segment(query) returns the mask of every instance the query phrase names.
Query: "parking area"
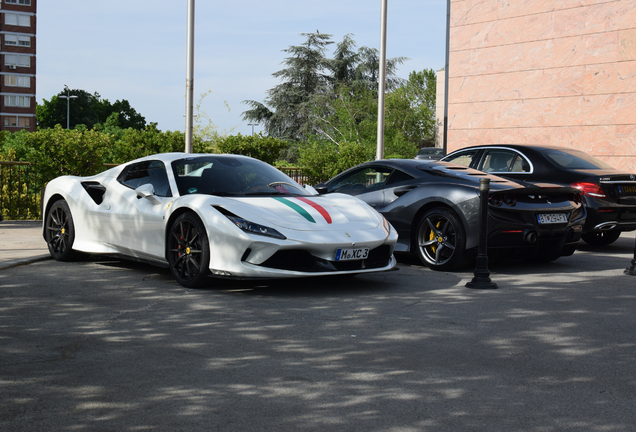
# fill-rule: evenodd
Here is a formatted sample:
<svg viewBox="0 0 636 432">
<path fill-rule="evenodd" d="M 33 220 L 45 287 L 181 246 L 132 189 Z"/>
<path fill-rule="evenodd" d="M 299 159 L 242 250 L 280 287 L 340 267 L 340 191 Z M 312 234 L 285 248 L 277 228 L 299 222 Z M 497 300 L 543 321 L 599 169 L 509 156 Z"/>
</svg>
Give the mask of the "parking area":
<svg viewBox="0 0 636 432">
<path fill-rule="evenodd" d="M 70 264 L 47 260 L 0 269 L 0 431 L 144 431 L 148 430 L 279 431 L 285 430 L 412 431 L 633 431 L 636 423 L 636 317 L 636 277 L 622 274 L 633 258 L 635 233 L 626 233 L 612 246 L 596 250 L 584 245 L 575 254 L 549 264 L 511 263 L 490 266 L 498 290 L 470 290 L 465 287 L 473 272 L 433 272 L 407 257 L 400 257 L 399 271 L 342 279 L 251 282 L 219 281 L 208 289 L 183 289 L 164 269 L 124 261 L 93 259 Z"/>
</svg>

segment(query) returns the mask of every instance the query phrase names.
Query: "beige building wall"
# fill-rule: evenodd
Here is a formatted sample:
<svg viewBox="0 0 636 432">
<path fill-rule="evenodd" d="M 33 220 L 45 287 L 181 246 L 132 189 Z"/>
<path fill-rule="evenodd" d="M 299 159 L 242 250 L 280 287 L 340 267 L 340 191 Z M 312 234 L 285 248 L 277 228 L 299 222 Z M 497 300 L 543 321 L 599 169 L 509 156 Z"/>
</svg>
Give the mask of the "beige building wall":
<svg viewBox="0 0 636 432">
<path fill-rule="evenodd" d="M 448 152 L 470 145 L 499 143 L 547 144 L 581 149 L 616 167 L 636 171 L 636 0 L 451 0 L 449 63 L 449 99 Z"/>
</svg>

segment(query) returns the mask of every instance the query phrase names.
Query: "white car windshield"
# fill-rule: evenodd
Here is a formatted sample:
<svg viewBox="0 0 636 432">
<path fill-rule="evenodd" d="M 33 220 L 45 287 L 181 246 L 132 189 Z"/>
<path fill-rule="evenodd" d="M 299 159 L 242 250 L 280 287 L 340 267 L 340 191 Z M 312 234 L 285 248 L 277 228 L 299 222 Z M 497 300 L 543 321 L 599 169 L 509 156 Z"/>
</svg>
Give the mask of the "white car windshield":
<svg viewBox="0 0 636 432">
<path fill-rule="evenodd" d="M 224 155 L 214 156 L 205 156 L 186 158 L 172 162 L 172 168 L 180 195 L 199 194 L 206 194 L 224 196 L 260 196 L 283 195 L 311 195 L 302 186 L 280 171 L 266 163 L 252 158 Z"/>
</svg>

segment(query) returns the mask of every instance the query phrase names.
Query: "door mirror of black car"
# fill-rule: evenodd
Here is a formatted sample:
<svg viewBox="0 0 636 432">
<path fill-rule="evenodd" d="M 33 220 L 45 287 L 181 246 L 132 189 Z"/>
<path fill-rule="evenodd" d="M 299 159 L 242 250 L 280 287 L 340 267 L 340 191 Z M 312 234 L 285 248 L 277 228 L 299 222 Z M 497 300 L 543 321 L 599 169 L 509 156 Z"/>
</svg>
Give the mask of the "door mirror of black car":
<svg viewBox="0 0 636 432">
<path fill-rule="evenodd" d="M 408 186 L 404 186 L 396 188 L 393 192 L 395 195 L 399 197 L 405 194 L 418 187 L 417 185 L 406 185 Z"/>
<path fill-rule="evenodd" d="M 319 194 L 323 194 L 327 193 L 328 190 L 327 186 L 323 183 L 319 183 L 314 186 L 314 188 Z"/>
</svg>

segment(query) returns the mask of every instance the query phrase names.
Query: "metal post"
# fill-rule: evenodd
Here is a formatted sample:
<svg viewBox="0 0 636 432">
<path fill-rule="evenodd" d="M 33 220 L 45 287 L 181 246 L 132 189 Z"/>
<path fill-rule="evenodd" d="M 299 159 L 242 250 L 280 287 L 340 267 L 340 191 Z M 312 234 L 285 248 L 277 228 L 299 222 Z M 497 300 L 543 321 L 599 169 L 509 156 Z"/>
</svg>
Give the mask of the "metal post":
<svg viewBox="0 0 636 432">
<path fill-rule="evenodd" d="M 376 160 L 383 159 L 384 155 L 384 134 L 385 112 L 386 65 L 386 51 L 387 29 L 387 16 L 388 0 L 382 0 L 381 9 L 381 38 L 380 49 L 379 72 L 378 110 L 377 129 L 377 139 Z"/>
<path fill-rule="evenodd" d="M 195 0 L 188 0 L 188 21 L 187 44 L 187 67 L 186 90 L 186 119 L 185 142 L 185 153 L 193 153 L 193 105 L 194 91 L 193 93 L 194 81 L 193 77 L 194 71 L 194 28 L 195 6 Z"/>
<path fill-rule="evenodd" d="M 66 99 L 67 101 L 67 129 L 70 129 L 70 100 L 78 98 L 78 96 L 74 95 L 69 95 L 69 93 L 67 90 L 67 95 L 62 95 L 58 96 L 59 98 Z"/>
<path fill-rule="evenodd" d="M 487 226 L 488 218 L 488 199 L 490 187 L 490 179 L 486 178 L 480 178 L 480 191 L 479 236 L 478 253 L 476 261 L 476 268 L 474 272 L 474 278 L 466 284 L 466 287 L 476 289 L 498 289 L 497 284 L 491 281 L 490 277 L 490 273 L 488 269 L 487 242 L 488 230 Z"/>
<path fill-rule="evenodd" d="M 443 154 L 448 154 L 448 142 L 447 138 L 448 128 L 448 114 L 449 92 L 449 64 L 450 42 L 450 24 L 451 4 L 451 0 L 447 0 L 446 46 L 445 63 L 445 74 L 444 81 L 445 79 L 444 102 L 444 115 L 442 147 L 443 147 Z"/>
</svg>

